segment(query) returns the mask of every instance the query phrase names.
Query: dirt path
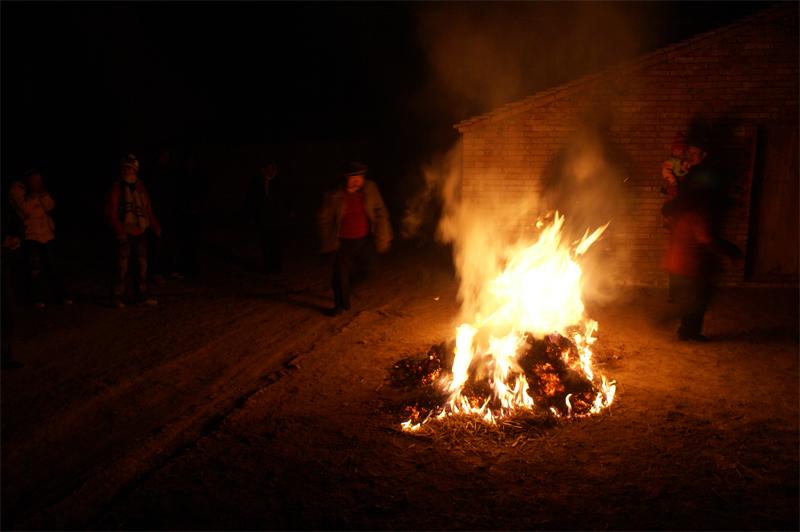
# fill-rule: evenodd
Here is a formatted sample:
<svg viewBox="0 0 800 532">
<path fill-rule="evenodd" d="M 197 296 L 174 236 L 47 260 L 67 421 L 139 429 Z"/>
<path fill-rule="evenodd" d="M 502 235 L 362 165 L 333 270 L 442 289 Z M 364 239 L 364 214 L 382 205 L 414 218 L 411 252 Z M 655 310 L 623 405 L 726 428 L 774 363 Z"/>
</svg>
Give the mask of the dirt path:
<svg viewBox="0 0 800 532">
<path fill-rule="evenodd" d="M 465 433 L 463 440 L 404 434 L 397 429 L 404 395 L 388 386 L 388 370 L 396 361 L 451 337 L 456 317 L 455 284 L 447 271 L 423 268 L 424 258 L 406 255 L 358 290 L 355 310 L 335 319 L 321 316 L 318 309 L 325 301 L 324 270 L 318 265 L 295 269 L 283 291 L 244 275 L 193 294 L 190 289 L 163 299 L 159 309 L 134 308 L 136 329 L 122 329 L 128 320 L 106 309 L 80 307 L 74 323 L 57 325 L 22 352 L 39 371 L 3 376 L 3 474 L 4 521 L 20 527 L 167 528 L 219 529 L 326 528 L 796 528 L 798 491 L 798 357 L 796 292 L 769 290 L 730 291 L 721 294 L 710 313 L 707 330 L 716 340 L 708 344 L 675 343 L 660 293 L 640 290 L 609 305 L 589 308 L 601 325 L 597 354 L 603 372 L 619 381 L 618 400 L 611 412 L 591 419 L 561 424 L 502 441 Z"/>
</svg>

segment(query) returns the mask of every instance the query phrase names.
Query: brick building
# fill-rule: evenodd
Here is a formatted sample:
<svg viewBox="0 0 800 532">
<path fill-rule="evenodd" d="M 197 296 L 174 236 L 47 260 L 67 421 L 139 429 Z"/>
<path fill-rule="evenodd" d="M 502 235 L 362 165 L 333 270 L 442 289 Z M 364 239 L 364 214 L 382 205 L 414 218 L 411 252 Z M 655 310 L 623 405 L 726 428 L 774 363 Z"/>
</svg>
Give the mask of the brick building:
<svg viewBox="0 0 800 532">
<path fill-rule="evenodd" d="M 461 135 L 461 195 L 479 203 L 482 196 L 518 197 L 522 195 L 549 196 L 555 169 L 573 154 L 571 150 L 581 139 L 594 138 L 599 159 L 607 162 L 605 178 L 618 190 L 622 208 L 615 212 L 606 246 L 616 247 L 616 256 L 624 258 L 618 281 L 634 284 L 660 285 L 667 281 L 660 264 L 668 232 L 662 227 L 660 163 L 668 156 L 675 133 L 700 127 L 709 140 L 709 153 L 729 178 L 732 203 L 724 230 L 725 236 L 746 251 L 746 259 L 727 268 L 724 283 L 765 282 L 796 283 L 798 278 L 798 77 L 798 3 L 776 5 L 732 24 L 652 52 L 633 61 L 541 92 L 455 125 Z M 598 193 L 596 209 L 602 213 L 608 199 Z M 594 161 L 588 157 L 589 175 Z"/>
</svg>

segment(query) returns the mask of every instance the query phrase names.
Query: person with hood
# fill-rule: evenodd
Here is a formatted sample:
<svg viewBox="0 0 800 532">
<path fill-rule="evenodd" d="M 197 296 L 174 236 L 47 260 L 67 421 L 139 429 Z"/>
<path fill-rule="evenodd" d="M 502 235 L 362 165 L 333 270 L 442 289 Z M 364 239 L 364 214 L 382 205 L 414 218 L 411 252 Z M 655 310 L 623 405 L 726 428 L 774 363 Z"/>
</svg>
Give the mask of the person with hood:
<svg viewBox="0 0 800 532">
<path fill-rule="evenodd" d="M 359 162 L 353 162 L 348 165 L 344 174 L 345 181 L 334 191 L 326 194 L 319 216 L 319 223 L 322 254 L 333 254 L 332 285 L 334 296 L 334 305 L 329 314 L 336 316 L 351 308 L 350 278 L 355 267 L 359 265 L 368 270 L 373 249 L 380 253 L 388 251 L 393 235 L 388 213 L 378 188 L 373 181 L 366 179 L 367 167 Z"/>
<path fill-rule="evenodd" d="M 32 295 L 36 308 L 45 308 L 45 286 L 48 285 L 54 299 L 65 304 L 71 304 L 72 300 L 65 297 L 63 285 L 54 248 L 55 226 L 51 213 L 56 205 L 44 184 L 41 172 L 37 169 L 30 169 L 25 174 L 24 180 L 13 183 L 10 192 L 10 198 L 13 209 L 22 225 L 23 248 L 28 262 Z"/>
<path fill-rule="evenodd" d="M 153 212 L 149 196 L 143 183 L 138 179 L 139 163 L 135 155 L 129 154 L 121 160 L 120 178 L 112 186 L 106 206 L 106 216 L 117 242 L 116 281 L 113 289 L 114 303 L 119 308 L 124 307 L 125 285 L 129 267 L 129 261 L 132 254 L 136 256 L 138 267 L 138 275 L 135 286 L 135 299 L 142 299 L 149 304 L 157 304 L 156 300 L 145 296 L 147 289 L 148 245 L 145 232 L 149 229 L 153 231 L 157 237 L 161 237 L 161 228 Z"/>
</svg>

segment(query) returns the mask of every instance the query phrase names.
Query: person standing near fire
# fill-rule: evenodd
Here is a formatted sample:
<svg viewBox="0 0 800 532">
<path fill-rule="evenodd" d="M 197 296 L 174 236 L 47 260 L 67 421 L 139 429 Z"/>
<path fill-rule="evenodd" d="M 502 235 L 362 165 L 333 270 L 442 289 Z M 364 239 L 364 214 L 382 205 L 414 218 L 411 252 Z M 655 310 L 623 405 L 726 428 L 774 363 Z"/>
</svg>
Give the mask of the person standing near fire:
<svg viewBox="0 0 800 532">
<path fill-rule="evenodd" d="M 289 226 L 293 198 L 284 177 L 278 174 L 278 166 L 274 160 L 268 160 L 259 167 L 259 172 L 251 182 L 247 200 L 250 213 L 254 220 L 258 232 L 262 258 L 261 268 L 263 273 L 273 275 L 283 274 L 284 264 L 284 246 Z"/>
<path fill-rule="evenodd" d="M 131 254 L 136 256 L 138 267 L 138 276 L 134 291 L 134 299 L 153 305 L 158 303 L 155 299 L 146 297 L 147 288 L 148 246 L 146 231 L 151 229 L 159 239 L 161 235 L 161 228 L 153 212 L 149 196 L 144 185 L 138 178 L 139 162 L 134 155 L 129 154 L 121 160 L 120 177 L 112 186 L 106 205 L 106 215 L 117 242 L 116 281 L 113 288 L 114 304 L 119 308 L 123 308 L 126 282 Z"/>
<path fill-rule="evenodd" d="M 724 255 L 733 260 L 738 260 L 743 255 L 737 247 L 720 236 L 720 223 L 724 199 L 717 173 L 705 161 L 707 153 L 699 140 L 689 144 L 687 151 L 689 170 L 676 197 L 664 205 L 661 212 L 671 220 L 669 244 L 665 260 L 665 267 L 669 275 L 670 293 L 679 306 L 680 324 L 677 334 L 679 339 L 685 341 L 708 341 L 707 337 L 702 334 L 704 316 L 710 302 L 713 291 L 714 278 L 720 270 L 719 255 Z"/>
<path fill-rule="evenodd" d="M 334 295 L 334 307 L 328 312 L 334 317 L 351 308 L 351 275 L 357 266 L 368 271 L 371 262 L 373 249 L 379 253 L 388 251 L 393 235 L 388 213 L 378 188 L 373 181 L 366 179 L 367 167 L 359 162 L 352 162 L 347 167 L 344 174 L 345 181 L 340 187 L 326 195 L 319 216 L 319 223 L 321 243 L 321 253 L 326 254 L 333 253 L 332 270 L 332 287 Z"/>
<path fill-rule="evenodd" d="M 2 285 L 0 289 L 0 322 L 1 326 L 0 343 L 0 358 L 2 370 L 13 369 L 19 369 L 25 365 L 16 359 L 12 354 L 15 325 L 14 315 L 16 311 L 16 297 L 18 290 L 17 281 L 22 270 L 20 263 L 20 257 L 24 232 L 24 227 L 22 221 L 12 209 L 2 209 L 2 225 L 0 229 L 2 233 L 2 248 L 0 252 L 0 272 L 2 276 Z"/>
</svg>

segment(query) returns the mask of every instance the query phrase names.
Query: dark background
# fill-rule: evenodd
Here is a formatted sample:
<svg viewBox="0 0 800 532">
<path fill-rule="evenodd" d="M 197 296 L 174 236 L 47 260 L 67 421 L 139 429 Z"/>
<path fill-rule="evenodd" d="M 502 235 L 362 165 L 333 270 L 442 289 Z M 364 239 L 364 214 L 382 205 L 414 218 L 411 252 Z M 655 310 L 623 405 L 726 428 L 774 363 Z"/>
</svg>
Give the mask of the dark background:
<svg viewBox="0 0 800 532">
<path fill-rule="evenodd" d="M 221 216 L 239 211 L 245 178 L 261 157 L 276 157 L 283 172 L 300 186 L 306 206 L 302 213 L 308 219 L 322 190 L 331 184 L 345 159 L 365 159 L 383 190 L 396 224 L 406 200 L 421 184 L 420 166 L 455 142 L 454 122 L 608 65 L 735 20 L 767 5 L 756 2 L 666 3 L 425 3 L 133 2 L 4 2 L 0 6 L 2 17 L 2 191 L 28 167 L 39 166 L 59 205 L 57 222 L 62 231 L 98 230 L 103 196 L 118 173 L 119 156 L 134 151 L 143 163 L 141 174 L 145 182 L 159 146 L 178 150 L 179 158 L 193 157 L 206 210 Z M 473 78 L 492 70 L 471 54 L 483 50 L 507 60 L 509 47 L 466 46 L 452 59 L 432 60 L 439 32 L 464 31 L 451 42 L 469 41 L 475 28 L 500 41 L 509 22 L 538 46 L 513 45 L 514 62 L 525 67 L 516 84 L 491 101 L 462 87 L 447 66 L 474 66 Z M 604 20 L 586 23 L 585 9 L 614 13 L 635 36 L 635 45 L 619 46 L 613 41 L 619 30 Z"/>
</svg>

